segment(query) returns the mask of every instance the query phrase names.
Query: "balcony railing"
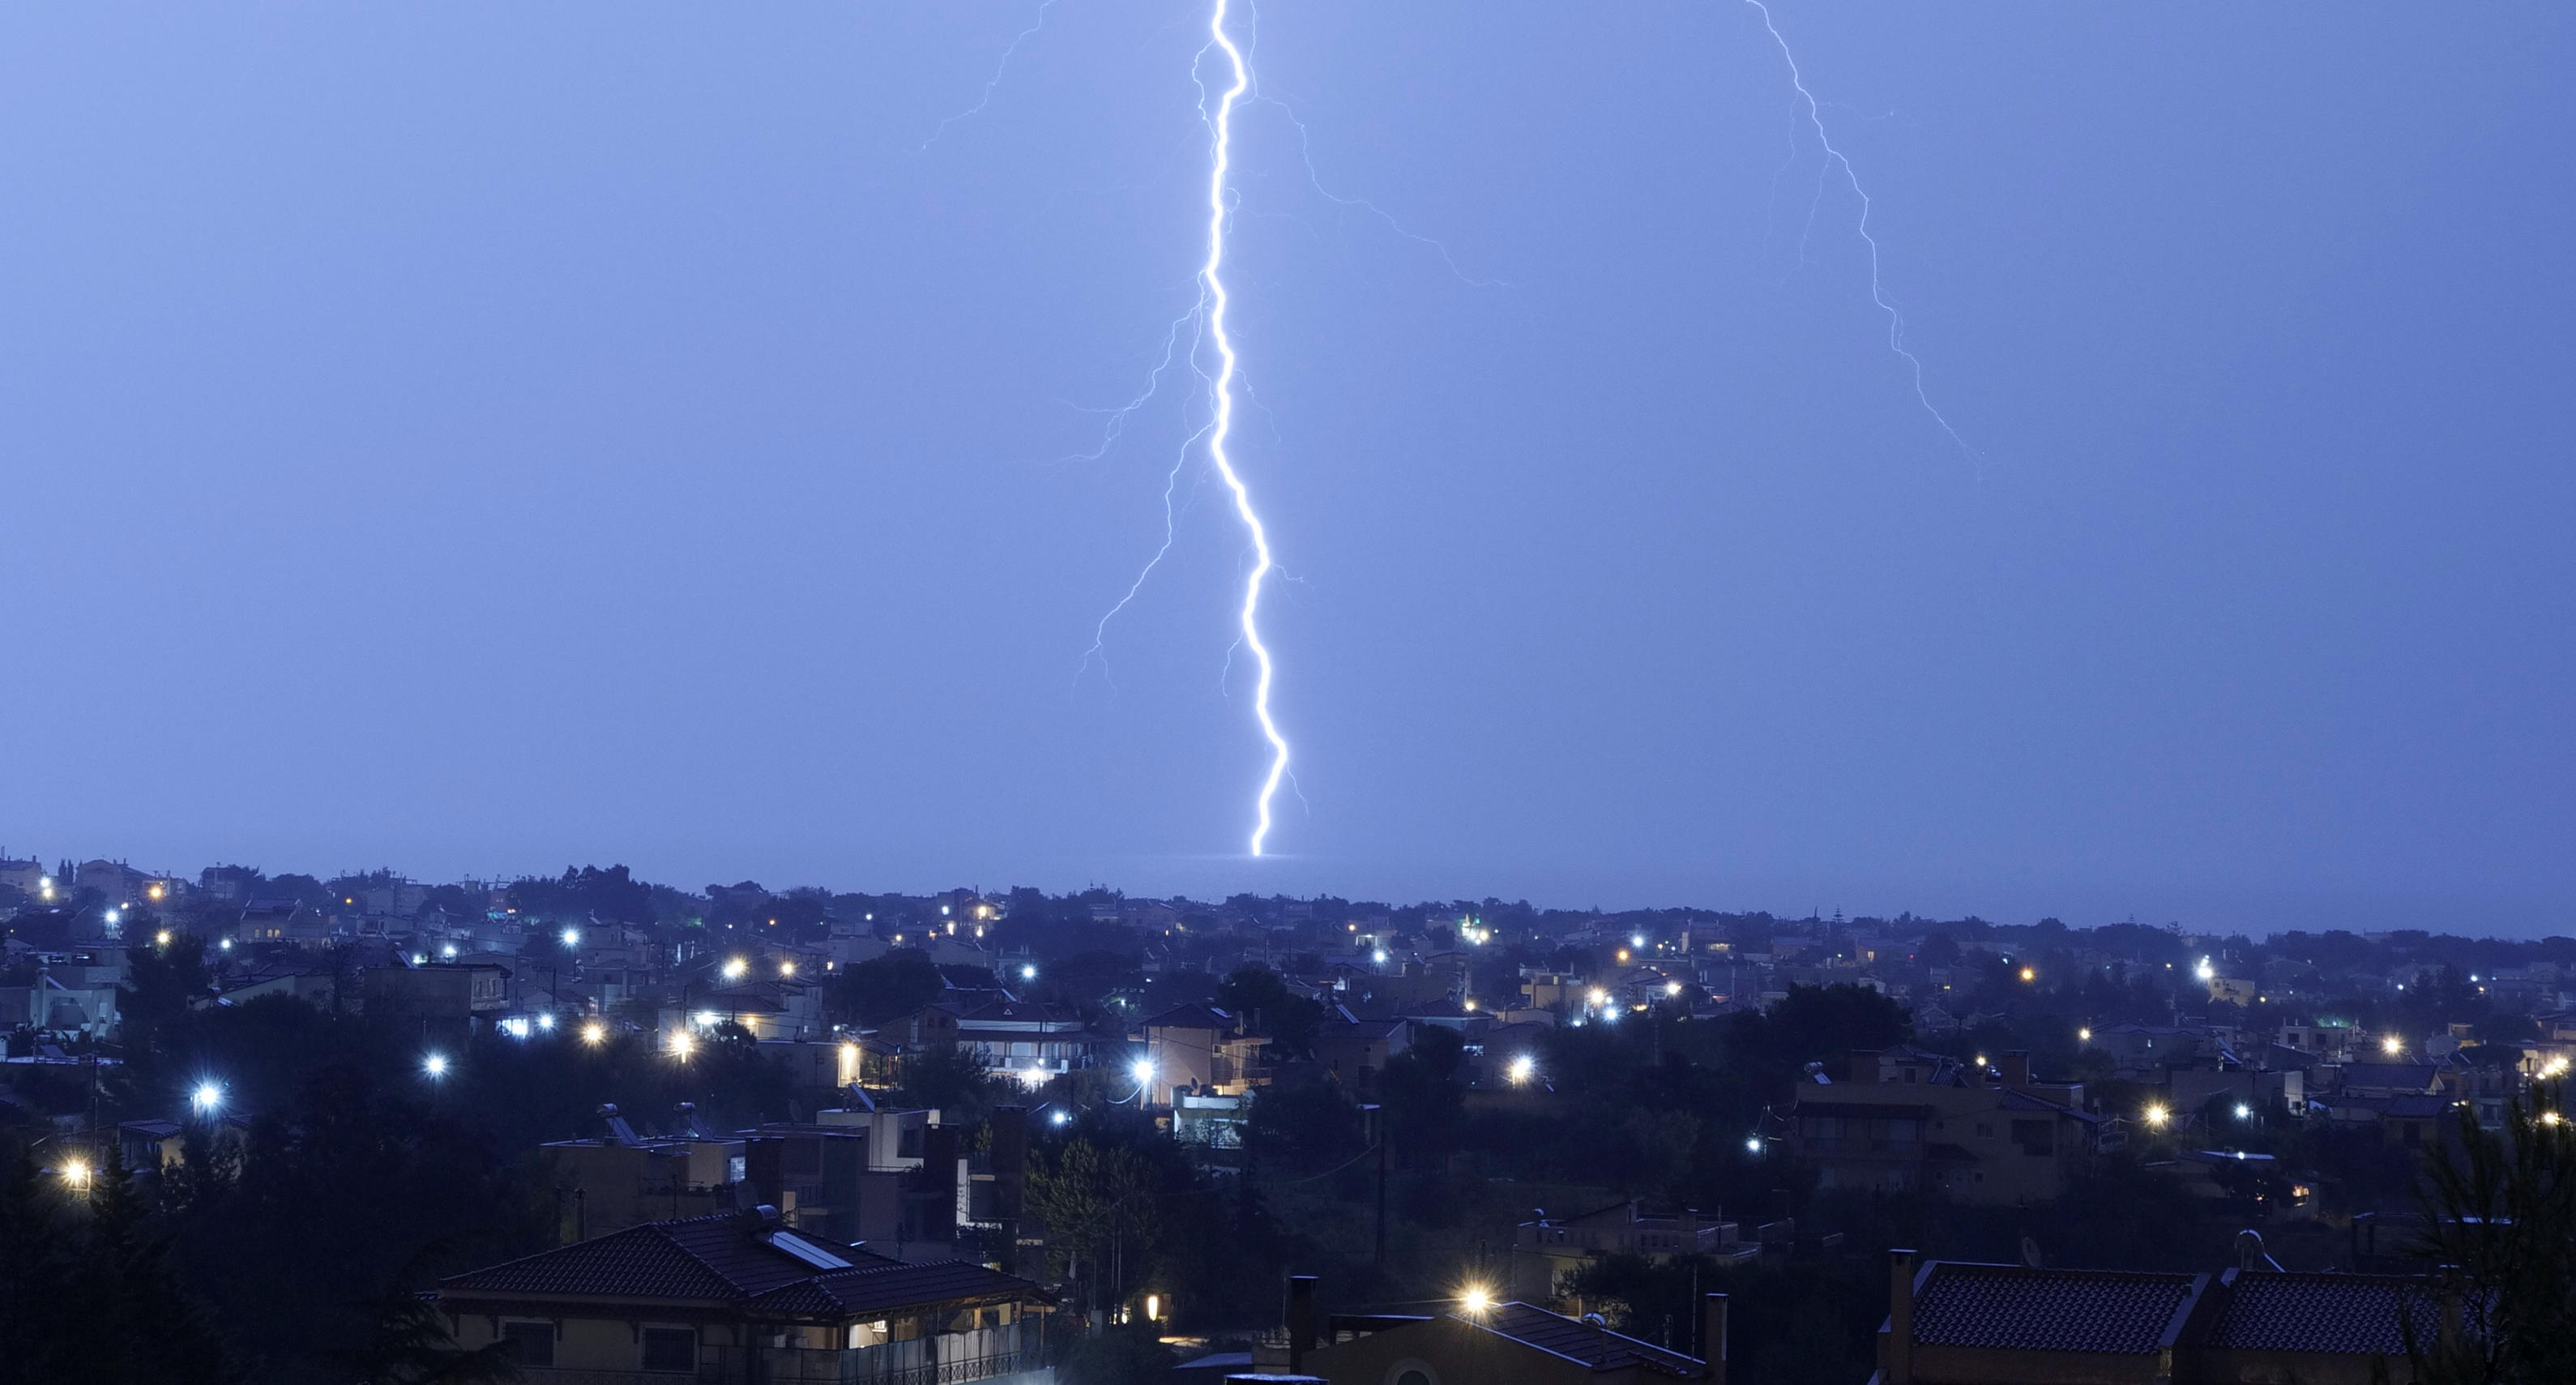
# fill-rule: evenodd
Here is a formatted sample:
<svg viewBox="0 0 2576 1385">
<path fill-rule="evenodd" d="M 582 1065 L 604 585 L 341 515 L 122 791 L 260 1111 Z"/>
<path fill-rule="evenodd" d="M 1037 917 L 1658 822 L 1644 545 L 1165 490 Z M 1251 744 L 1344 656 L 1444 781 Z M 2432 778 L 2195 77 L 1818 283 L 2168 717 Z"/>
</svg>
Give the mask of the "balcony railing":
<svg viewBox="0 0 2576 1385">
<path fill-rule="evenodd" d="M 519 1366 L 522 1385 L 965 1385 L 1036 1368 L 1036 1353 L 1018 1350 L 1018 1329 L 1014 1326 L 847 1350 L 712 1346 L 702 1347 L 695 1371 Z"/>
</svg>

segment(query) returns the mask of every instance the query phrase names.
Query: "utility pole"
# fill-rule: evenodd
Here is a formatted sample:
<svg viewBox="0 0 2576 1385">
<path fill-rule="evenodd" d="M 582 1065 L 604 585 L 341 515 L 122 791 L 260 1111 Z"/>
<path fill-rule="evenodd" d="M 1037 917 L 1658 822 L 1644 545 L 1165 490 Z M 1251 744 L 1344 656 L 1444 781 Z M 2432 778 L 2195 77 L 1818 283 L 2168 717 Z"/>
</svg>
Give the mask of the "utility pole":
<svg viewBox="0 0 2576 1385">
<path fill-rule="evenodd" d="M 1378 1104 L 1365 1104 L 1360 1107 L 1364 1118 L 1364 1127 L 1377 1146 L 1377 1184 L 1374 1265 L 1382 1269 L 1385 1261 L 1387 1212 L 1388 1154 L 1383 1108 Z"/>
</svg>

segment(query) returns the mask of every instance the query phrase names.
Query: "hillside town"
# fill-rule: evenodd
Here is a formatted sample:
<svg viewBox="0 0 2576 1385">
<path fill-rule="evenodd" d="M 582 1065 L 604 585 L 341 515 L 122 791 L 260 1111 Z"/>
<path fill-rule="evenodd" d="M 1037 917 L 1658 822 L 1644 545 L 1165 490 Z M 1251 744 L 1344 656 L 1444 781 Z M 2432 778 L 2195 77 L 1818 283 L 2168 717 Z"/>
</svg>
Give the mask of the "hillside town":
<svg viewBox="0 0 2576 1385">
<path fill-rule="evenodd" d="M 1587 1356 L 1601 1375 L 1934 1381 L 1944 1350 L 2005 1381 L 2030 1343 L 1920 1336 L 1913 1302 L 2045 1295 L 2051 1275 L 2104 1272 L 2189 1332 L 2152 1349 L 2209 1363 L 2289 1351 L 2319 1381 L 2407 1357 L 2403 1286 L 2428 1269 L 2425 1159 L 2538 1113 L 2576 1055 L 2576 938 L 2520 942 L 2417 931 L 2222 935 L 2166 924 L 1540 909 L 1494 899 L 1410 904 L 1240 896 L 1220 901 L 965 888 L 925 895 L 649 884 L 622 867 L 430 885 L 384 869 L 322 877 L 222 865 L 178 873 L 107 860 L 0 859 L 7 1136 L 25 1152 L 20 1202 L 73 1191 L 151 1229 L 169 1312 L 208 1342 L 302 1342 L 259 1365 L 266 1378 L 332 1378 L 320 1364 L 417 1318 L 454 1354 L 532 1379 L 1214 1379 L 1261 1370 L 1370 1381 L 1417 1355 L 1457 1379 L 1512 1378 L 1511 1352 Z M 291 1331 L 213 1267 L 266 1254 L 285 1278 L 337 1276 L 338 1312 Z M 2301 1346 L 2294 1322 L 2340 1294 L 2379 1325 L 2358 1344 Z M 264 1239 L 301 1227 L 340 1249 L 327 1269 Z M 333 1186 L 283 1215 L 276 1200 L 317 1179 Z"/>
</svg>

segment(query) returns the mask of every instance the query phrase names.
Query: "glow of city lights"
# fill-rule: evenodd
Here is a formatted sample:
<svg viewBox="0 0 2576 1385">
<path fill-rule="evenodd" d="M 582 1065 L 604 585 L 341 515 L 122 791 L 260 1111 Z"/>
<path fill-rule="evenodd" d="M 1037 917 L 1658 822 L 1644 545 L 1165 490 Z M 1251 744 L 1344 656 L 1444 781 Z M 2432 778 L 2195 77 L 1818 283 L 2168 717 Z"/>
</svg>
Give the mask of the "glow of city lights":
<svg viewBox="0 0 2576 1385">
<path fill-rule="evenodd" d="M 723 977 L 728 980 L 740 980 L 748 973 L 748 962 L 739 956 L 726 960 L 721 969 Z"/>
<path fill-rule="evenodd" d="M 1052 1076 L 1041 1067 L 1032 1066 L 1020 1075 L 1020 1079 L 1024 1085 L 1032 1089 L 1044 1086 Z"/>
<path fill-rule="evenodd" d="M 190 1102 L 193 1109 L 201 1115 L 211 1115 L 221 1108 L 224 1098 L 224 1091 L 221 1085 L 210 1080 L 201 1082 L 191 1091 Z"/>
<path fill-rule="evenodd" d="M 425 1057 L 422 1064 L 425 1075 L 433 1079 L 443 1078 L 449 1071 L 449 1060 L 444 1054 L 432 1053 Z"/>
<path fill-rule="evenodd" d="M 713 1011 L 699 1011 L 694 1017 L 694 1023 L 701 1028 L 713 1028 L 719 1021 L 721 1017 Z"/>
</svg>

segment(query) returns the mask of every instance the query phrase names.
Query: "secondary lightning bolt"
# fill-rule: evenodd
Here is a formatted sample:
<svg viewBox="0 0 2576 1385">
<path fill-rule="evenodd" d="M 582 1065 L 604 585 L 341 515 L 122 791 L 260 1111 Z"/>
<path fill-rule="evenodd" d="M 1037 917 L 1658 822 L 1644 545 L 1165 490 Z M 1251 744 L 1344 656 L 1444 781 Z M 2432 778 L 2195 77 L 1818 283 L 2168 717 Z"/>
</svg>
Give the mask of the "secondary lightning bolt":
<svg viewBox="0 0 2576 1385">
<path fill-rule="evenodd" d="M 1013 58 L 1029 40 L 1040 32 L 1056 0 L 1042 0 L 1032 24 L 1018 34 L 1006 49 L 988 80 L 978 101 L 971 107 L 943 119 L 928 137 L 913 151 L 916 155 L 925 154 L 951 126 L 979 114 L 989 106 Z"/>
<path fill-rule="evenodd" d="M 1218 95 L 1213 112 L 1208 109 L 1208 88 L 1193 65 L 1193 78 L 1200 86 L 1202 111 L 1211 131 L 1211 166 L 1208 197 L 1208 251 L 1199 275 L 1206 311 L 1207 333 L 1219 360 L 1209 388 L 1214 412 L 1207 429 L 1209 458 L 1232 495 L 1238 517 L 1252 540 L 1255 562 L 1246 577 L 1239 619 L 1242 640 L 1258 665 L 1253 709 L 1273 756 L 1256 801 L 1256 825 L 1249 839 L 1249 854 L 1260 857 L 1272 825 L 1272 803 L 1289 765 L 1290 749 L 1273 716 L 1269 702 L 1275 672 L 1272 654 L 1261 636 L 1258 621 L 1261 593 L 1274 565 L 1264 525 L 1226 448 L 1232 431 L 1235 378 L 1240 364 L 1226 324 L 1230 298 L 1222 275 L 1229 211 L 1227 196 L 1233 112 L 1251 85 L 1250 67 L 1225 28 L 1230 0 L 1214 0 L 1210 14 L 1210 43 L 1198 55 L 1202 62 L 1210 50 L 1222 51 L 1232 74 L 1231 85 Z"/>
<path fill-rule="evenodd" d="M 1904 321 L 1898 309 L 1884 296 L 1880 268 L 1881 247 L 1868 228 L 1873 204 L 1849 159 L 1831 143 L 1815 96 L 1805 84 L 1794 55 L 1763 0 L 1743 0 L 1757 12 L 1783 58 L 1795 90 L 1826 159 L 1825 170 L 1838 167 L 1862 206 L 1856 230 L 1868 248 L 1870 292 L 1873 302 L 1889 319 L 1888 347 L 1908 364 L 1919 404 L 1972 464 L 1982 465 L 1980 457 L 1930 400 L 1924 381 L 1924 367 L 1919 357 L 1904 345 Z M 1814 212 L 1812 206 L 1808 226 L 1812 230 Z M 1805 240 L 1802 235 L 1801 254 L 1803 259 Z"/>
</svg>

